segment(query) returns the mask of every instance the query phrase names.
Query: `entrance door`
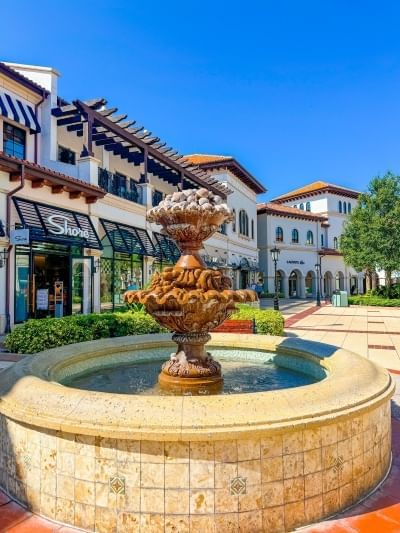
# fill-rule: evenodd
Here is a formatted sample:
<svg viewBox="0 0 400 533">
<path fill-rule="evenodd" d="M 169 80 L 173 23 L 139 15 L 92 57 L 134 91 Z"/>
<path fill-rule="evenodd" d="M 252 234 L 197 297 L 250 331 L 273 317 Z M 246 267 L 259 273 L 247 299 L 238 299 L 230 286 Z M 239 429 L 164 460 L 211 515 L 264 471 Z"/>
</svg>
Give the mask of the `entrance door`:
<svg viewBox="0 0 400 533">
<path fill-rule="evenodd" d="M 248 271 L 244 270 L 241 270 L 240 273 L 240 288 L 242 289 L 246 289 L 249 285 L 249 275 Z"/>
<path fill-rule="evenodd" d="M 293 272 L 290 276 L 289 279 L 289 297 L 294 298 L 298 297 L 297 286 L 297 274 Z"/>
<path fill-rule="evenodd" d="M 76 314 L 80 313 L 87 314 L 92 312 L 92 264 L 93 260 L 92 257 L 72 257 L 71 278 L 71 313 Z"/>
<path fill-rule="evenodd" d="M 56 316 L 59 317 L 68 314 L 69 276 L 69 257 L 66 255 L 34 253 L 33 258 L 32 300 L 33 314 L 34 318 L 52 317 Z"/>
</svg>

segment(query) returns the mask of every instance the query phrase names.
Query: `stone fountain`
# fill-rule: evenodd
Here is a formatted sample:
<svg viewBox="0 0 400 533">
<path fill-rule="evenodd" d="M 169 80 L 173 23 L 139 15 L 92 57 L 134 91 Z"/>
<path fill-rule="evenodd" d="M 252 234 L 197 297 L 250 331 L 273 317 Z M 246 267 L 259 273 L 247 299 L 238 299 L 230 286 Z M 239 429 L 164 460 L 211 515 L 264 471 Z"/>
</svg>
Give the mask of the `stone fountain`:
<svg viewBox="0 0 400 533">
<path fill-rule="evenodd" d="M 210 339 L 209 332 L 218 326 L 234 312 L 236 302 L 252 302 L 257 300 L 256 292 L 249 290 L 231 290 L 231 279 L 219 270 L 207 268 L 199 252 L 203 247 L 203 241 L 211 237 L 224 223 L 232 221 L 233 217 L 232 212 L 220 196 L 216 195 L 204 188 L 190 189 L 168 195 L 160 204 L 149 211 L 147 217 L 148 221 L 162 225 L 163 233 L 177 242 L 182 254 L 175 267 L 165 267 L 161 273 L 155 272 L 149 289 L 125 292 L 125 299 L 127 303 L 139 302 L 145 305 L 147 311 L 163 326 L 173 332 L 173 339 L 178 345 L 177 352 L 172 354 L 170 360 L 164 363 L 159 378 L 160 387 L 176 389 L 218 388 L 222 385 L 221 366 L 204 347 Z"/>
</svg>

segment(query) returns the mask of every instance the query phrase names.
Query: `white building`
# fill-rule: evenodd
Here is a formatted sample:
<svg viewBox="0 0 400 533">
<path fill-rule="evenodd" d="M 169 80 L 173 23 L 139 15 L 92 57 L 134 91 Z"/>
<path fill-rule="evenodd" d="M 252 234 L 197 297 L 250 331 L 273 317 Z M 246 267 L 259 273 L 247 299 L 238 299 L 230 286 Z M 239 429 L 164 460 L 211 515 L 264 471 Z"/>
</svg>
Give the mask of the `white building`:
<svg viewBox="0 0 400 533">
<path fill-rule="evenodd" d="M 237 211 L 237 222 L 207 242 L 206 259 L 209 264 L 222 266 L 231 274 L 236 286 L 248 285 L 258 268 L 256 221 L 256 194 L 265 190 L 255 179 L 232 158 L 220 158 L 210 166 L 203 158 L 198 165 L 169 147 L 158 138 L 113 108 L 108 108 L 106 99 L 66 102 L 58 94 L 59 73 L 52 68 L 0 63 L 0 295 L 0 332 L 30 317 L 61 316 L 67 314 L 116 309 L 123 304 L 123 294 L 127 288 L 139 288 L 148 282 L 153 271 L 177 260 L 179 253 L 174 243 L 160 233 L 160 228 L 146 222 L 146 210 L 159 203 L 165 194 L 184 188 L 205 187 L 225 196 L 229 188 L 228 203 Z"/>
<path fill-rule="evenodd" d="M 277 267 L 277 274 L 279 290 L 286 297 L 315 297 L 317 290 L 316 264 L 320 264 L 321 277 L 320 284 L 321 297 L 329 297 L 336 288 L 349 292 L 364 292 L 364 275 L 345 265 L 343 258 L 338 249 L 343 226 L 347 216 L 356 204 L 359 193 L 353 190 L 324 182 L 318 181 L 275 198 L 272 202 L 257 205 L 258 240 L 260 259 L 260 267 L 264 277 L 264 291 L 274 293 L 274 265 L 271 255 L 271 249 L 277 247 L 280 251 Z"/>
</svg>

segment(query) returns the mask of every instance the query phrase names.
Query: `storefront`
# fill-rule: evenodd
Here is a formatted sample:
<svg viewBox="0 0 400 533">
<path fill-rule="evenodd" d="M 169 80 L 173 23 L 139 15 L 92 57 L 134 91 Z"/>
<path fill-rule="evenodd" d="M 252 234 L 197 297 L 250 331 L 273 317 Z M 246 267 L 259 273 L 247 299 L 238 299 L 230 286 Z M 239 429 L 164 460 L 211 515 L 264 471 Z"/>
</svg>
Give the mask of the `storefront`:
<svg viewBox="0 0 400 533">
<path fill-rule="evenodd" d="M 60 317 L 71 314 L 92 312 L 93 303 L 93 257 L 85 255 L 89 249 L 102 249 L 102 245 L 88 215 L 50 206 L 20 198 L 12 198 L 21 222 L 12 233 L 11 240 L 15 247 L 15 284 L 14 297 L 15 323 L 23 322 L 29 318 Z"/>
</svg>

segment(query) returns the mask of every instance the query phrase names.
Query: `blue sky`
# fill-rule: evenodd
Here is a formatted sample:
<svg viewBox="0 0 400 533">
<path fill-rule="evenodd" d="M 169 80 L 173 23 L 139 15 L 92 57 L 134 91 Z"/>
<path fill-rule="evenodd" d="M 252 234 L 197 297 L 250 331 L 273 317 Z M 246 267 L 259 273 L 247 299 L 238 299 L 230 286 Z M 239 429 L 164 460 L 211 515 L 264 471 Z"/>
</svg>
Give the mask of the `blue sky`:
<svg viewBox="0 0 400 533">
<path fill-rule="evenodd" d="M 4 60 L 53 66 L 61 71 L 60 94 L 68 99 L 103 96 L 182 153 L 212 153 L 233 155 L 268 188 L 267 199 L 319 178 L 357 189 L 364 189 L 370 178 L 387 170 L 400 173 L 400 42 L 398 28 L 400 5 L 397 1 L 342 0 L 308 1 L 172 1 L 70 1 L 62 3 L 15 1 L 6 14 L 0 37 L 0 57 Z"/>
</svg>

